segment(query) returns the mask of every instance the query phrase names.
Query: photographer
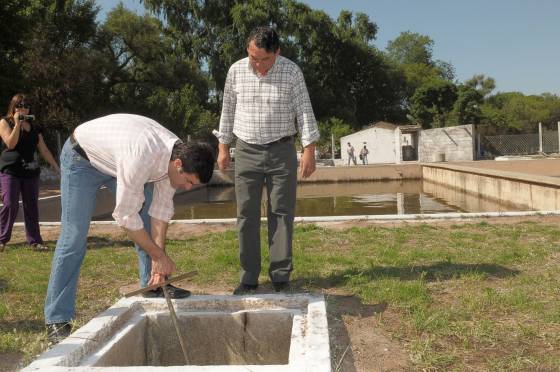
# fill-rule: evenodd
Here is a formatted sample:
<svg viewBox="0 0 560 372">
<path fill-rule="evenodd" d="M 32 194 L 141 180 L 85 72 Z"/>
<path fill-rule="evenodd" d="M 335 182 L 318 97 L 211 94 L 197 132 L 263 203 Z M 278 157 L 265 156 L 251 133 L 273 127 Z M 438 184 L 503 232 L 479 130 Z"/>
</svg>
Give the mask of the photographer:
<svg viewBox="0 0 560 372">
<path fill-rule="evenodd" d="M 40 126 L 33 122 L 34 116 L 30 114 L 30 105 L 26 102 L 24 94 L 16 94 L 11 100 L 5 117 L 0 120 L 1 153 L 0 158 L 0 182 L 3 205 L 0 211 L 0 251 L 3 251 L 5 246 L 10 239 L 14 222 L 18 213 L 20 193 L 21 194 L 24 214 L 26 237 L 27 242 L 36 250 L 49 250 L 43 243 L 39 227 L 38 204 L 39 180 L 40 169 L 37 159 L 37 149 L 46 161 L 60 174 L 60 169 L 53 156 L 44 142 Z"/>
</svg>

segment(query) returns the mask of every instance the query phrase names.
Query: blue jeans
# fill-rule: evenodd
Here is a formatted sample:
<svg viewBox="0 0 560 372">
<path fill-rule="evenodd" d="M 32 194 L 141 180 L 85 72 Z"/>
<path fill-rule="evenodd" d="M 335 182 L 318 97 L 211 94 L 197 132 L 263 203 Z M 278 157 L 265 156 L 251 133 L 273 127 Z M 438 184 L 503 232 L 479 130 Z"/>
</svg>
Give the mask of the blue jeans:
<svg viewBox="0 0 560 372">
<path fill-rule="evenodd" d="M 77 286 L 81 264 L 86 252 L 87 236 L 93 212 L 95 207 L 97 191 L 104 185 L 115 194 L 116 186 L 116 179 L 97 170 L 86 160 L 73 150 L 69 140 L 67 140 L 60 155 L 61 179 L 61 230 L 53 258 L 44 311 L 46 324 L 65 322 L 72 320 L 75 316 L 75 305 Z M 151 272 L 151 257 L 142 249 L 136 245 L 139 262 L 140 283 L 142 287 L 147 286 Z M 150 234 L 150 219 L 148 212 L 152 198 L 153 184 L 147 184 L 144 191 L 145 195 L 145 201 L 140 213 L 145 228 Z"/>
</svg>

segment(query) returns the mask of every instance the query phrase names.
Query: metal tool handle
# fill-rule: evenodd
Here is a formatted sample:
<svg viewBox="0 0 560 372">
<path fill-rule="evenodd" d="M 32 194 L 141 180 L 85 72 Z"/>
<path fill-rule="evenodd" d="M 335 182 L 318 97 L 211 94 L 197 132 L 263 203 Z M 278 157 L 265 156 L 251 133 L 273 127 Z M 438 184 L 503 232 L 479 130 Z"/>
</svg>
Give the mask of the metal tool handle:
<svg viewBox="0 0 560 372">
<path fill-rule="evenodd" d="M 168 279 L 162 283 L 157 284 L 146 287 L 136 290 L 132 291 L 128 293 L 124 294 L 124 297 L 130 297 L 152 290 L 162 287 L 173 282 L 193 277 L 197 275 L 199 271 L 192 271 L 187 273 L 176 276 Z"/>
<path fill-rule="evenodd" d="M 180 344 L 182 350 L 186 365 L 190 364 L 189 363 L 186 346 L 180 331 L 179 326 L 178 320 L 167 288 L 166 286 L 162 286 L 163 292 L 168 306 L 172 321 L 174 325 Z"/>
</svg>

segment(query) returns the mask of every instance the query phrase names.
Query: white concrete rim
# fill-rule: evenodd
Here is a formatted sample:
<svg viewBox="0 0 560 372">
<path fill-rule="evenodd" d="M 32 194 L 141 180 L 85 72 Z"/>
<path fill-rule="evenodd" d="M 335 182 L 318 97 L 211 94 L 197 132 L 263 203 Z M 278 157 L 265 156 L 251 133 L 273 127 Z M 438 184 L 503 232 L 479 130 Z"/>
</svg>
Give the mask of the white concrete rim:
<svg viewBox="0 0 560 372">
<path fill-rule="evenodd" d="M 486 212 L 464 213 L 457 212 L 449 213 L 426 214 L 386 215 L 366 215 L 344 216 L 324 216 L 302 217 L 295 217 L 295 222 L 309 223 L 318 222 L 334 222 L 357 221 L 411 221 L 434 220 L 463 219 L 490 218 L 497 217 L 515 217 L 538 216 L 556 216 L 560 215 L 560 210 L 552 210 L 548 211 L 530 211 Z M 201 224 L 236 224 L 237 218 L 225 218 L 223 219 L 193 219 L 171 220 L 169 224 L 190 224 L 194 225 Z M 91 221 L 91 225 L 117 225 L 115 221 Z M 60 226 L 62 222 L 40 222 L 40 226 Z M 14 226 L 24 227 L 24 222 L 18 222 L 14 224 Z M 263 222 L 267 220 L 266 218 L 260 218 Z"/>
</svg>

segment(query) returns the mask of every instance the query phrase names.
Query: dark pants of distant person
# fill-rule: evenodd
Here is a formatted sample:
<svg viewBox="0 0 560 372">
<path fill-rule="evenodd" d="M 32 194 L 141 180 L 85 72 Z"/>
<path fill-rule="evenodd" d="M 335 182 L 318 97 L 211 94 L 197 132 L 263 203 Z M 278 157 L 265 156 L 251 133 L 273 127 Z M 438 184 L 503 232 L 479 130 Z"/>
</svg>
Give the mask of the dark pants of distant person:
<svg viewBox="0 0 560 372">
<path fill-rule="evenodd" d="M 261 267 L 260 224 L 263 186 L 266 186 L 267 196 L 268 241 L 270 254 L 269 275 L 272 282 L 288 282 L 293 268 L 292 261 L 292 248 L 293 226 L 295 212 L 297 179 L 297 157 L 293 137 L 265 145 L 257 145 L 249 144 L 238 139 L 236 147 L 235 182 L 237 205 L 237 224 L 239 236 L 240 258 L 241 267 L 240 282 L 244 284 L 257 285 Z"/>
<path fill-rule="evenodd" d="M 43 240 L 40 234 L 38 207 L 39 176 L 27 177 L 19 177 L 6 174 L 0 172 L 0 183 L 3 206 L 0 210 L 0 243 L 5 244 L 10 240 L 14 223 L 18 213 L 19 205 L 19 198 L 21 194 L 23 209 L 26 235 L 26 239 L 29 244 L 42 244 Z"/>
</svg>

